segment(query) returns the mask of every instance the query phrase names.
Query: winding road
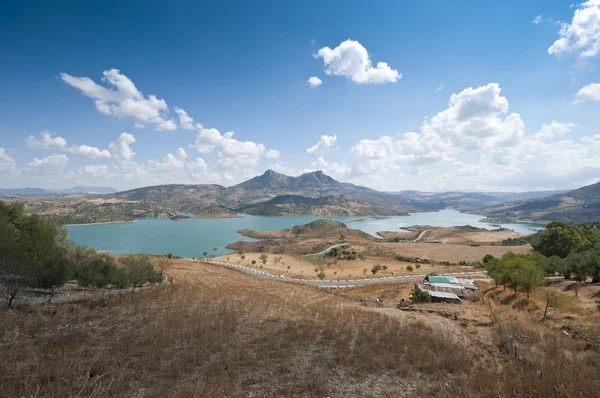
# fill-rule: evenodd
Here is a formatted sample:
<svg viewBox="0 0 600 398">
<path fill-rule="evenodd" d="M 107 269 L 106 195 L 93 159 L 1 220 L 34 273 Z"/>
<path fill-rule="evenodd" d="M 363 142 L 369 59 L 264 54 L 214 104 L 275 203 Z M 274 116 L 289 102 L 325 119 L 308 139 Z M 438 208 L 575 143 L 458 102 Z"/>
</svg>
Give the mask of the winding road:
<svg viewBox="0 0 600 398">
<path fill-rule="evenodd" d="M 211 264 L 236 269 L 242 272 L 261 278 L 294 283 L 310 285 L 328 288 L 343 288 L 354 287 L 377 284 L 390 283 L 405 281 L 414 281 L 424 279 L 426 275 L 408 275 L 392 277 L 346 280 L 312 280 L 291 278 L 282 275 L 278 276 L 237 264 L 228 263 L 213 261 L 202 261 Z M 452 276 L 456 277 L 463 276 L 476 276 L 487 277 L 486 271 L 476 271 L 474 272 L 464 272 L 454 273 L 436 274 L 442 276 Z"/>
<path fill-rule="evenodd" d="M 305 257 L 310 256 L 317 256 L 324 255 L 328 253 L 332 250 L 336 248 L 346 246 L 350 244 L 351 243 L 339 243 L 341 244 L 336 244 L 329 247 L 322 251 L 317 253 L 313 253 L 305 255 Z"/>
<path fill-rule="evenodd" d="M 421 232 L 416 239 L 412 240 L 412 242 L 417 242 L 421 240 L 427 232 L 429 232 L 432 230 L 425 230 Z"/>
</svg>

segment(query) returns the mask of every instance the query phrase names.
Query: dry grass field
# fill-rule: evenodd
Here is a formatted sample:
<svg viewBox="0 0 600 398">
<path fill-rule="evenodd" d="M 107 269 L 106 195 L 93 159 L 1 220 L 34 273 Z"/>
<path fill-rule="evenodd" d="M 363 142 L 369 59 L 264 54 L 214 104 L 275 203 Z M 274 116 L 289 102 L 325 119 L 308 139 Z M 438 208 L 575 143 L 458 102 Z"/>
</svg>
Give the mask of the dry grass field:
<svg viewBox="0 0 600 398">
<path fill-rule="evenodd" d="M 377 278 L 401 275 L 415 275 L 433 273 L 460 272 L 466 270 L 458 266 L 448 266 L 440 264 L 419 264 L 418 269 L 416 264 L 397 260 L 387 257 L 368 256 L 364 259 L 350 260 L 337 260 L 325 257 L 322 263 L 311 262 L 309 257 L 269 254 L 264 265 L 260 257 L 265 253 L 243 253 L 244 259 L 237 253 L 219 257 L 215 260 L 242 265 L 277 275 L 284 275 L 288 277 L 306 279 L 316 279 L 318 274 L 322 269 L 325 274 L 325 279 L 359 279 L 376 277 Z M 376 265 L 387 266 L 386 270 L 378 271 L 376 275 L 371 272 L 372 267 Z M 413 267 L 413 271 L 408 271 L 407 266 Z"/>
<path fill-rule="evenodd" d="M 465 261 L 470 262 L 481 261 L 485 255 L 490 254 L 499 257 L 508 252 L 521 253 L 526 253 L 532 250 L 530 245 L 514 246 L 490 246 L 484 245 L 475 247 L 458 244 L 446 244 L 424 243 L 418 242 L 416 243 L 378 243 L 377 246 L 382 249 L 392 251 L 397 254 L 415 258 L 427 259 L 431 261 L 444 261 L 455 262 Z"/>
<path fill-rule="evenodd" d="M 598 315 L 574 303 L 553 311 L 551 318 L 540 322 L 540 308 L 521 309 L 521 297 L 510 299 L 510 290 L 488 287 L 485 299 L 460 305 L 442 304 L 415 304 L 409 312 L 396 309 L 394 305 L 407 296 L 411 285 L 384 285 L 350 289 L 334 294 L 319 288 L 260 279 L 232 270 L 194 261 L 175 260 L 167 271 L 176 282 L 117 296 L 56 305 L 35 305 L 0 311 L 0 397 L 44 396 L 229 397 L 413 397 L 417 396 L 460 397 L 584 397 L 599 396 L 597 371 L 600 366 Z M 385 309 L 360 306 L 360 297 L 384 296 Z M 592 300 L 596 287 L 585 287 L 579 292 L 581 300 Z M 567 297 L 573 294 L 559 283 L 551 287 Z M 531 300 L 539 308 L 542 289 Z M 563 322 L 570 322 L 568 336 Z M 518 346 L 517 355 L 511 349 Z"/>
</svg>

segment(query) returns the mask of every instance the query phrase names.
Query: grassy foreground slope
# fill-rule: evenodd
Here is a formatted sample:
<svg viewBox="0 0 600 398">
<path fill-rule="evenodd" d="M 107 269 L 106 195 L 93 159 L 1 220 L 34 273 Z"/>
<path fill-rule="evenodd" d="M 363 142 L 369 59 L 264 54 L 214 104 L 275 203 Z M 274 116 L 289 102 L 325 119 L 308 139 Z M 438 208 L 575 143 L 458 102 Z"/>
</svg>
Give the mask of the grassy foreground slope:
<svg viewBox="0 0 600 398">
<path fill-rule="evenodd" d="M 167 272 L 175 278 L 175 286 L 150 289 L 111 298 L 45 308 L 24 308 L 0 313 L 0 385 L 0 396 L 119 396 L 174 397 L 299 396 L 357 397 L 440 396 L 484 397 L 524 396 L 535 397 L 568 396 L 590 396 L 597 364 L 578 352 L 566 355 L 557 350 L 553 363 L 545 363 L 543 381 L 534 369 L 526 371 L 497 345 L 488 324 L 476 326 L 484 330 L 479 334 L 451 319 L 415 312 L 359 307 L 355 301 L 314 288 L 262 280 L 230 270 L 191 261 L 176 261 Z"/>
</svg>

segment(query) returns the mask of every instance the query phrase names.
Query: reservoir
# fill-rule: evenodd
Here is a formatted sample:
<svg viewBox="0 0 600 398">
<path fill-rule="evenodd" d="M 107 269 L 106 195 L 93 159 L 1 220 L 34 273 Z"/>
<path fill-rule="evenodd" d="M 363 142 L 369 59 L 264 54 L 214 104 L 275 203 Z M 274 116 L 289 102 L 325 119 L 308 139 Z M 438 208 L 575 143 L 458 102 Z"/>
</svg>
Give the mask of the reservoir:
<svg viewBox="0 0 600 398">
<path fill-rule="evenodd" d="M 320 219 L 326 219 L 343 222 L 350 228 L 358 229 L 375 236 L 378 231 L 396 231 L 412 225 L 427 225 L 445 227 L 464 225 L 490 229 L 501 227 L 524 233 L 532 233 L 544 228 L 543 225 L 527 223 L 503 224 L 491 224 L 480 222 L 483 216 L 463 213 L 449 209 L 436 212 L 413 213 L 407 216 L 375 217 L 326 217 L 310 216 L 274 217 L 243 215 L 239 218 L 221 219 L 197 219 L 177 221 L 166 219 L 140 219 L 132 223 L 80 225 L 68 227 L 70 238 L 79 245 L 116 254 L 136 253 L 163 254 L 171 253 L 188 258 L 203 256 L 203 252 L 220 255 L 232 252 L 224 247 L 235 241 L 251 241 L 255 239 L 242 236 L 237 232 L 242 229 L 261 230 L 278 230 L 308 223 Z"/>
</svg>

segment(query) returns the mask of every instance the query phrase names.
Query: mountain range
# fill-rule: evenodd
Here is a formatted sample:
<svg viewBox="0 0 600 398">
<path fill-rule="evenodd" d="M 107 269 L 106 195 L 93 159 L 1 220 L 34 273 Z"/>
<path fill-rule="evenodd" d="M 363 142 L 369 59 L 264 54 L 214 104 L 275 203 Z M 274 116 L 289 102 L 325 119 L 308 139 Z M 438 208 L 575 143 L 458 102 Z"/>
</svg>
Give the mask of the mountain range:
<svg viewBox="0 0 600 398">
<path fill-rule="evenodd" d="M 541 198 L 506 202 L 498 205 L 485 207 L 476 211 L 479 214 L 486 215 L 489 220 L 504 221 L 509 221 L 518 219 L 545 222 L 556 220 L 563 221 L 568 223 L 589 222 L 600 222 L 600 183 L 596 183 L 591 185 L 570 191 L 560 193 Z"/>
<path fill-rule="evenodd" d="M 99 187 L 78 186 L 67 189 L 61 190 L 50 190 L 39 188 L 31 188 L 31 187 L 11 189 L 4 189 L 0 188 L 0 197 L 23 196 L 63 195 L 74 194 L 104 194 L 117 192 L 116 189 L 108 187 Z"/>
<path fill-rule="evenodd" d="M 447 192 L 439 193 L 414 191 L 382 192 L 348 183 L 339 182 L 320 171 L 303 174 L 297 177 L 287 176 L 268 169 L 264 174 L 230 187 L 212 184 L 187 185 L 183 184 L 158 185 L 117 192 L 91 195 L 87 193 L 112 189 L 108 188 L 78 187 L 62 191 L 51 191 L 28 188 L 21 190 L 0 190 L 0 194 L 11 196 L 10 201 L 24 201 L 28 212 L 39 214 L 63 224 L 129 221 L 144 217 L 180 219 L 198 217 L 236 217 L 240 213 L 273 216 L 307 215 L 326 216 L 381 216 L 404 215 L 410 212 L 434 211 L 445 208 L 450 208 L 479 213 L 496 220 L 500 218 L 525 218 L 545 220 L 549 216 L 563 219 L 566 213 L 568 220 L 578 220 L 589 216 L 596 217 L 596 211 L 600 216 L 600 204 L 594 208 L 600 196 L 600 188 L 585 187 L 574 191 L 552 191 L 513 193 Z M 547 211 L 544 216 L 539 210 Z"/>
</svg>

